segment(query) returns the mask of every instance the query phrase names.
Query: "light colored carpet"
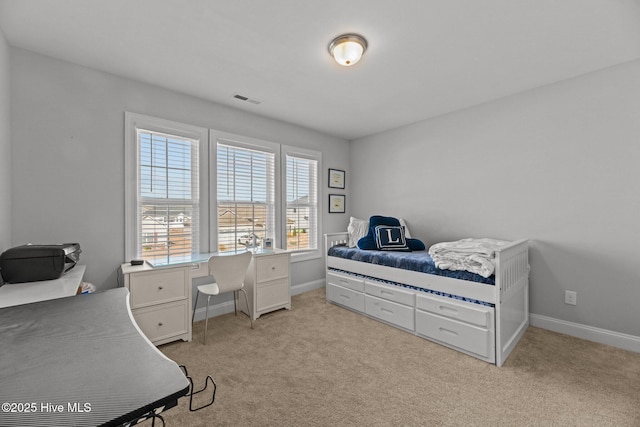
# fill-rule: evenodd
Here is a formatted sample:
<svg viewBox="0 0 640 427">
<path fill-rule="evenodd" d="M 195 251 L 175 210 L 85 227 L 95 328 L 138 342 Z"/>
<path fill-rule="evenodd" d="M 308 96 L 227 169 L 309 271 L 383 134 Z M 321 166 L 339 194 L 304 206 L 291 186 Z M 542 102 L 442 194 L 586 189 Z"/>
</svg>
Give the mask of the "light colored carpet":
<svg viewBox="0 0 640 427">
<path fill-rule="evenodd" d="M 582 340 L 536 328 L 530 327 L 505 364 L 500 368 L 325 302 L 324 288 L 292 297 L 293 309 L 274 312 L 257 319 L 251 331 L 247 316 L 230 314 L 210 319 L 207 345 L 202 344 L 204 321 L 194 324 L 194 341 L 170 343 L 159 348 L 168 356 L 188 368 L 197 388 L 201 387 L 207 374 L 211 374 L 218 385 L 216 400 L 212 406 L 197 412 L 188 412 L 188 398 L 182 398 L 179 405 L 163 414 L 167 426 L 640 426 L 640 354 Z M 201 403 L 206 398 L 197 396 L 194 403 Z"/>
</svg>

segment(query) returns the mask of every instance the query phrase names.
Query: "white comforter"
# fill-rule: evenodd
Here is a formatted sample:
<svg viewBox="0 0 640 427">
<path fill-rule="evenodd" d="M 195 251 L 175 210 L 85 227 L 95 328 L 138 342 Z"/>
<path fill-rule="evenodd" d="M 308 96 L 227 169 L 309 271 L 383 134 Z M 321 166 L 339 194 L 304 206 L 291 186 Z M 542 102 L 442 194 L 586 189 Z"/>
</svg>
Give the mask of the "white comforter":
<svg viewBox="0 0 640 427">
<path fill-rule="evenodd" d="M 492 275 L 495 269 L 495 251 L 508 244 L 510 242 L 487 238 L 476 239 L 468 238 L 452 242 L 444 242 L 435 244 L 430 247 L 429 253 L 438 268 L 452 270 L 464 270 L 481 275 L 486 278 Z"/>
</svg>

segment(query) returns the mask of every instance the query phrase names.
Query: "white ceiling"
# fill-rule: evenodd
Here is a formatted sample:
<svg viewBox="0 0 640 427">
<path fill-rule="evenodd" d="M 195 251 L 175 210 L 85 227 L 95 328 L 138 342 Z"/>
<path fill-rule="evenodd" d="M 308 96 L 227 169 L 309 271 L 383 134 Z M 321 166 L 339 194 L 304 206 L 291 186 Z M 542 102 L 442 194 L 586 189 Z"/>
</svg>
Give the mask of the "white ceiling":
<svg viewBox="0 0 640 427">
<path fill-rule="evenodd" d="M 156 85 L 351 140 L 628 61 L 640 58 L 640 0 L 262 0 L 0 0 L 0 27 L 10 45 Z M 361 62 L 352 67 L 339 67 L 330 57 L 326 47 L 335 36 L 348 32 L 358 32 L 368 40 L 369 48 Z M 262 101 L 259 105 L 233 99 L 235 92 Z"/>
</svg>

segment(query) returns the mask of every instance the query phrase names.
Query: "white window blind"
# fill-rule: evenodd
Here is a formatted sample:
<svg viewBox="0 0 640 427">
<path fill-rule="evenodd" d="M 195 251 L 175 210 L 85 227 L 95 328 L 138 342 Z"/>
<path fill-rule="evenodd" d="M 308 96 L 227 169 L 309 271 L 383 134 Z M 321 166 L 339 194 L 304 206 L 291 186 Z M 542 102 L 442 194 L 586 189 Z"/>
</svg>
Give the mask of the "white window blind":
<svg viewBox="0 0 640 427">
<path fill-rule="evenodd" d="M 165 259 L 169 262 L 185 255 L 199 252 L 199 179 L 198 166 L 199 140 L 142 129 L 136 129 L 136 135 L 138 155 L 137 216 L 137 256 L 146 259 Z"/>
<path fill-rule="evenodd" d="M 216 151 L 217 183 L 217 196 L 218 250 L 222 252 L 242 249 L 255 244 L 260 245 L 263 238 L 275 238 L 275 153 L 257 150 L 218 142 Z"/>
<path fill-rule="evenodd" d="M 286 171 L 286 248 L 290 250 L 297 250 L 302 251 L 318 249 L 318 160 L 287 154 L 285 167 Z"/>
</svg>

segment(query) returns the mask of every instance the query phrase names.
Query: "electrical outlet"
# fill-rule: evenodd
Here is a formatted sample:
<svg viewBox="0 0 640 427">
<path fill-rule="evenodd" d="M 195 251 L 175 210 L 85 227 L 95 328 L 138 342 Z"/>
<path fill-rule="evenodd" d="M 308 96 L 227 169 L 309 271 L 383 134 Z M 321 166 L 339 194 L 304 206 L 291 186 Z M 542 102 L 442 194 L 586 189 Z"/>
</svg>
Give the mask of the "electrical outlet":
<svg viewBox="0 0 640 427">
<path fill-rule="evenodd" d="M 577 292 L 573 291 L 570 291 L 566 290 L 565 293 L 565 304 L 574 305 L 578 304 L 577 303 Z"/>
</svg>

